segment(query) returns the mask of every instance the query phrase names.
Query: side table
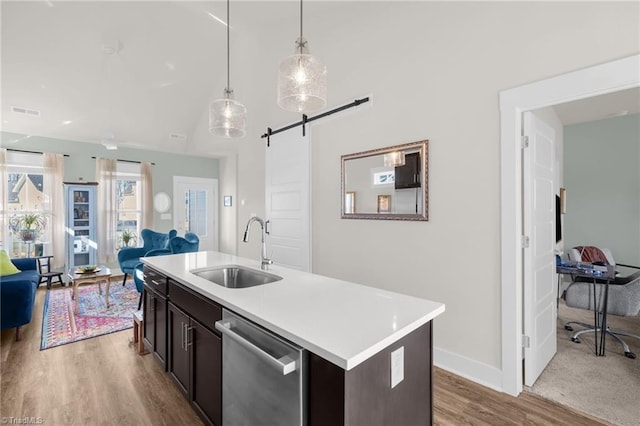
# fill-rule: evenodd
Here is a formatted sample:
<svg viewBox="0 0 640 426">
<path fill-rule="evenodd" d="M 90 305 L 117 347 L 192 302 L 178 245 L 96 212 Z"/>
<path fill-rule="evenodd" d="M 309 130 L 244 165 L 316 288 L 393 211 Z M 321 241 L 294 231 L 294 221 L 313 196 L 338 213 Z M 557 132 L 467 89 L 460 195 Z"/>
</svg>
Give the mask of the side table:
<svg viewBox="0 0 640 426">
<path fill-rule="evenodd" d="M 140 310 L 133 313 L 133 319 L 134 323 L 133 330 L 133 342 L 136 346 L 137 353 L 143 355 L 148 353 L 144 347 L 143 336 L 144 319 L 143 318 L 143 312 L 144 311 Z"/>
<path fill-rule="evenodd" d="M 595 351 L 596 356 L 605 356 L 605 338 L 607 334 L 607 318 L 608 296 L 610 282 L 615 280 L 615 266 L 609 265 L 602 266 L 584 262 L 566 261 L 562 261 L 556 265 L 556 270 L 557 274 L 567 274 L 572 276 L 572 278 L 579 277 L 587 278 L 593 280 L 594 309 L 594 329 Z M 604 283 L 604 294 L 600 302 L 595 299 L 596 295 L 595 284 L 599 280 Z M 565 325 L 565 330 L 572 331 L 571 326 Z M 602 312 L 598 312 L 598 306 L 601 301 Z M 598 331 L 600 331 L 600 342 L 598 339 Z"/>
<path fill-rule="evenodd" d="M 94 284 L 98 283 L 100 295 L 102 292 L 101 282 L 106 282 L 105 300 L 107 308 L 109 307 L 109 292 L 111 273 L 110 269 L 101 264 L 96 272 L 88 273 L 78 273 L 75 268 L 69 270 L 68 277 L 73 287 L 73 293 L 72 297 L 74 300 L 74 313 L 78 313 L 78 286 L 81 284 L 88 284 L 86 283 Z"/>
</svg>

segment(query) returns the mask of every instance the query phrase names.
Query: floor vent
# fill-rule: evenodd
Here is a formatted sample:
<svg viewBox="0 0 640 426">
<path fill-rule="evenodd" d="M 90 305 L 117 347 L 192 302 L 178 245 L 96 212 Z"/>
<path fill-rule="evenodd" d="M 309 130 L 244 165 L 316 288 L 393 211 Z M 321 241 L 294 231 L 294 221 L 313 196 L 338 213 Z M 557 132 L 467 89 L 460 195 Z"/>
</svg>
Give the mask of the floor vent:
<svg viewBox="0 0 640 426">
<path fill-rule="evenodd" d="M 24 108 L 25 107 L 12 106 L 11 108 L 12 112 L 20 114 L 27 115 L 35 117 L 40 117 L 41 115 L 40 111 L 32 109 Z"/>
</svg>

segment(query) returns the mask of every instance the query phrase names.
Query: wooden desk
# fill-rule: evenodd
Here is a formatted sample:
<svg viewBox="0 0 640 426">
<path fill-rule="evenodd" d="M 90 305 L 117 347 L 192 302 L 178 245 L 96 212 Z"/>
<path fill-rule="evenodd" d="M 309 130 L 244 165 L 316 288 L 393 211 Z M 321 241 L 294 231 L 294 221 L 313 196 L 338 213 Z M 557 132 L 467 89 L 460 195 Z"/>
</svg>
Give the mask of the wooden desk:
<svg viewBox="0 0 640 426">
<path fill-rule="evenodd" d="M 77 289 L 80 284 L 94 284 L 98 283 L 100 295 L 102 292 L 101 282 L 106 282 L 105 300 L 107 308 L 109 307 L 109 293 L 111 273 L 110 269 L 100 264 L 98 272 L 90 273 L 77 273 L 75 268 L 69 270 L 68 276 L 73 287 L 73 293 L 72 297 L 74 300 L 74 313 L 78 313 L 78 293 Z"/>
</svg>

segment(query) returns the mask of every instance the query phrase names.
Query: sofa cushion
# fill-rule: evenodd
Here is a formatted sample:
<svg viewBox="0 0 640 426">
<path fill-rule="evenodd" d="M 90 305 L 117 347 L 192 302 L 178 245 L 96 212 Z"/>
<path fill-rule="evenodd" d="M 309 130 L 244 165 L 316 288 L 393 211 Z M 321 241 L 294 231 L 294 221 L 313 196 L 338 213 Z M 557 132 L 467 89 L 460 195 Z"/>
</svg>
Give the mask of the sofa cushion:
<svg viewBox="0 0 640 426">
<path fill-rule="evenodd" d="M 0 276 L 4 276 L 13 275 L 19 273 L 20 271 L 11 261 L 6 251 L 4 250 L 0 250 Z"/>
<path fill-rule="evenodd" d="M 29 270 L 25 271 L 21 271 L 17 274 L 6 276 L 2 276 L 2 283 L 8 283 L 18 281 L 27 281 L 32 284 L 38 284 L 40 280 L 40 274 L 35 270 Z"/>
</svg>

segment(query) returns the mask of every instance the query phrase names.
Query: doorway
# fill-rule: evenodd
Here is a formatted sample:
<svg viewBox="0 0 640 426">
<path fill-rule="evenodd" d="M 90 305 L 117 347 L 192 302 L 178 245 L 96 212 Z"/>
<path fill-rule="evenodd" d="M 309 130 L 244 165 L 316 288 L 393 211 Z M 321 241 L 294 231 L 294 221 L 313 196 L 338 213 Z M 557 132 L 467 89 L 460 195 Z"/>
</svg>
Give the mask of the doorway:
<svg viewBox="0 0 640 426">
<path fill-rule="evenodd" d="M 522 113 L 545 107 L 623 90 L 640 86 L 640 75 L 636 72 L 640 67 L 640 54 L 595 66 L 538 82 L 501 92 L 500 97 L 501 119 L 501 260 L 502 318 L 502 391 L 516 396 L 523 390 L 523 323 L 533 319 L 523 317 L 523 297 L 525 282 L 523 275 L 523 240 L 522 175 L 523 167 L 520 149 L 521 143 Z"/>
<path fill-rule="evenodd" d="M 182 235 L 187 232 L 191 232 L 197 234 L 199 238 L 199 250 L 203 251 L 210 250 L 218 251 L 218 180 L 216 179 L 174 176 L 173 182 L 174 190 L 174 228 L 178 231 L 178 235 Z"/>
</svg>

